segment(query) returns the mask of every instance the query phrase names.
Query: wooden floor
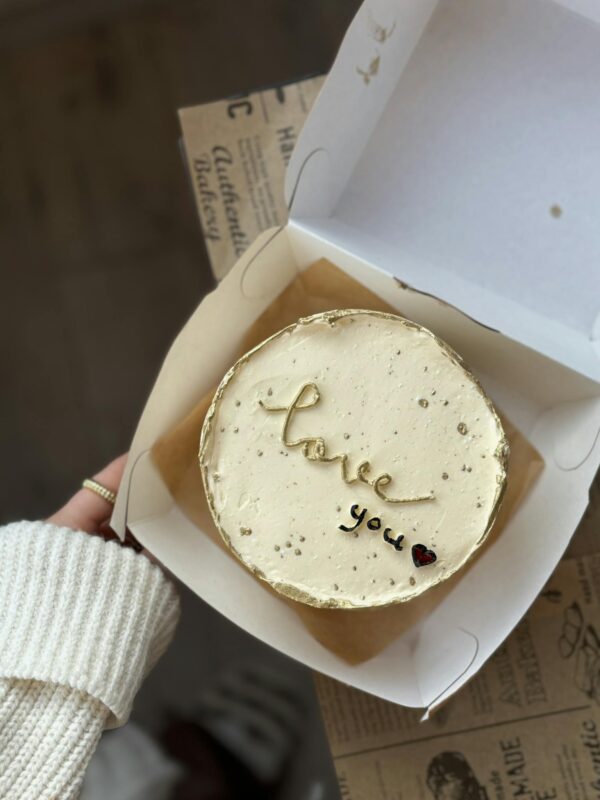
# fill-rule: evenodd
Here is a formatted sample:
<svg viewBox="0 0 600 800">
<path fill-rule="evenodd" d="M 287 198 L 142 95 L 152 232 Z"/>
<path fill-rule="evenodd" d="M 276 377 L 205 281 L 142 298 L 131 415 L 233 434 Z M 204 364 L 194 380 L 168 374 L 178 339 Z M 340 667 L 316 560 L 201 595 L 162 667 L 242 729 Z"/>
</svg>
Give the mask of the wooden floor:
<svg viewBox="0 0 600 800">
<path fill-rule="evenodd" d="M 89 475 L 127 447 L 161 359 L 177 331 L 212 283 L 193 203 L 179 150 L 177 108 L 326 70 L 358 2 L 354 0 L 226 0 L 158 3 L 10 2 L 0 3 L 0 361 L 2 372 L 0 443 L 3 462 L 0 485 L 0 513 L 3 520 L 40 517 L 52 511 Z M 145 691 L 140 716 L 152 717 L 153 702 L 174 699 L 173 680 L 187 686 L 208 676 L 234 652 L 265 659 L 273 657 L 193 598 L 185 595 L 187 619 L 173 651 Z M 203 624 L 209 633 L 210 658 L 196 634 Z"/>
</svg>

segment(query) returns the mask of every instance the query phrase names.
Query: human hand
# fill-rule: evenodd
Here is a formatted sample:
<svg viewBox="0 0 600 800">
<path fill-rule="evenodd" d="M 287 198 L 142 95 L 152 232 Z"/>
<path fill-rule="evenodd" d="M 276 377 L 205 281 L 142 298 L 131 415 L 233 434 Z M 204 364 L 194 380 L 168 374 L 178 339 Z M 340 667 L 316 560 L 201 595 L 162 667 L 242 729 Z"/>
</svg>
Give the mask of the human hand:
<svg viewBox="0 0 600 800">
<path fill-rule="evenodd" d="M 82 488 L 58 511 L 47 519 L 49 523 L 82 531 L 95 535 L 100 535 L 107 539 L 116 539 L 116 534 L 109 528 L 109 521 L 113 506 L 110 502 L 89 489 Z M 116 493 L 126 464 L 127 454 L 123 454 L 108 465 L 95 475 L 93 479 L 109 490 Z"/>
</svg>

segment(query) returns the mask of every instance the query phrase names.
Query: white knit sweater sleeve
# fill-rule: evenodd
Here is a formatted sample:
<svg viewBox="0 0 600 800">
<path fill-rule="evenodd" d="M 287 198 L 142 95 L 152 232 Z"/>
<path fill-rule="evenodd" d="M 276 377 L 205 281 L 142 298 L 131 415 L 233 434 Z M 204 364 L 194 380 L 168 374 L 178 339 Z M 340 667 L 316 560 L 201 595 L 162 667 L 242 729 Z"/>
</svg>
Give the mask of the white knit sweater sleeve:
<svg viewBox="0 0 600 800">
<path fill-rule="evenodd" d="M 164 651 L 173 635 L 180 610 L 176 590 L 161 570 L 142 555 L 101 538 L 44 523 L 21 522 L 0 528 L 0 797 L 4 800 L 69 800 L 77 796 L 85 769 L 104 727 L 116 727 L 127 720 L 134 697 L 145 675 Z"/>
</svg>

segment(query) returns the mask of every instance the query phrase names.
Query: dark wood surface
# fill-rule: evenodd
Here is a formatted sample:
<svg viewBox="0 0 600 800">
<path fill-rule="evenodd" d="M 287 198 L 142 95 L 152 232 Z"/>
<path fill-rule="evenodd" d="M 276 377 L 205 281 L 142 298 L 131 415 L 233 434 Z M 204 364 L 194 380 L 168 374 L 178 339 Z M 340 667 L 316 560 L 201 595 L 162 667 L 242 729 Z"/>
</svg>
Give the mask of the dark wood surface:
<svg viewBox="0 0 600 800">
<path fill-rule="evenodd" d="M 49 3 L 42 3 L 36 14 L 8 5 L 12 43 L 0 48 L 0 264 L 2 272 L 1 328 L 3 388 L 0 411 L 5 468 L 0 490 L 2 518 L 35 517 L 48 512 L 92 472 L 128 446 L 138 416 L 169 342 L 212 282 L 179 150 L 178 108 L 326 69 L 357 3 L 342 0 L 218 2 L 126 5 L 127 14 L 100 19 L 93 4 L 93 21 L 86 24 L 70 17 L 57 31 Z"/>
<path fill-rule="evenodd" d="M 157 3 L 32 2 L 0 3 L 0 330 L 2 378 L 0 439 L 3 464 L 0 497 L 1 520 L 41 517 L 54 509 L 87 477 L 115 455 L 126 450 L 152 382 L 171 340 L 212 282 L 194 206 L 180 154 L 177 108 L 327 70 L 358 2 L 354 0 L 234 0 Z M 136 706 L 137 717 L 151 727 L 158 724 L 165 709 L 180 704 L 232 659 L 261 661 L 294 674 L 309 706 L 313 702 L 309 675 L 231 626 L 189 593 L 184 593 L 184 620 L 174 646 L 145 687 Z M 287 797 L 306 797 L 307 776 L 325 781 L 327 799 L 336 791 L 327 763 L 325 740 L 312 706 L 313 724 Z"/>
</svg>

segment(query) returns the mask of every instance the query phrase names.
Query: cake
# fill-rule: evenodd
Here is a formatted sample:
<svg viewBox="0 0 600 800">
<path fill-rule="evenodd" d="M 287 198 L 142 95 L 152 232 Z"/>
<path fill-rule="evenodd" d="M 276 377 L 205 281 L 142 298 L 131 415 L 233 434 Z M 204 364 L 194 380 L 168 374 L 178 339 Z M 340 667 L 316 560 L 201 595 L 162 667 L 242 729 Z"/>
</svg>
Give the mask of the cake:
<svg viewBox="0 0 600 800">
<path fill-rule="evenodd" d="M 203 425 L 199 456 L 205 491 L 216 526 L 228 547 L 252 573 L 288 598 L 321 608 L 366 608 L 408 601 L 452 575 L 467 562 L 489 533 L 505 489 L 508 448 L 501 422 L 483 388 L 450 347 L 420 325 L 395 315 L 353 309 L 332 311 L 297 320 L 244 355 L 227 373 L 218 388 Z"/>
</svg>

